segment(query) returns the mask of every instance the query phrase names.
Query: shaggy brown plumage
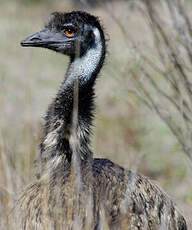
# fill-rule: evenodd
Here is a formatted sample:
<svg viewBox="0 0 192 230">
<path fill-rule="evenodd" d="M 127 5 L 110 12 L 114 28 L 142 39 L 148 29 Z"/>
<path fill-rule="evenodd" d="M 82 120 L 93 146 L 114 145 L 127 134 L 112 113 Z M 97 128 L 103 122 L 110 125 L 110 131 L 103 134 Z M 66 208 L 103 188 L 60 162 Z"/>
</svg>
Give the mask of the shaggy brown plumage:
<svg viewBox="0 0 192 230">
<path fill-rule="evenodd" d="M 69 230 L 73 229 L 77 230 L 82 229 L 101 229 L 146 230 L 156 230 L 160 229 L 175 230 L 187 230 L 186 224 L 184 219 L 168 196 L 146 178 L 130 171 L 128 171 L 106 159 L 94 159 L 91 167 L 90 163 L 84 162 L 81 166 L 81 182 L 79 185 L 75 179 L 73 171 L 68 167 L 60 167 L 54 170 L 49 171 L 42 175 L 41 179 L 28 186 L 21 195 L 18 201 L 19 213 L 19 220 L 23 229 L 64 229 Z"/>
</svg>

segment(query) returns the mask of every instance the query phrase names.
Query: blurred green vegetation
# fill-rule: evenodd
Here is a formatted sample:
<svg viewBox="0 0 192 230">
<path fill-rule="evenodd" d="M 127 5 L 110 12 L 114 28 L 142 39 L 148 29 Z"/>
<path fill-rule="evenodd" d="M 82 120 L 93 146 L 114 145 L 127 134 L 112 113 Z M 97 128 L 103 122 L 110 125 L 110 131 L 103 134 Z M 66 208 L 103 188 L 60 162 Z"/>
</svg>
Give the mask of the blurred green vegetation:
<svg viewBox="0 0 192 230">
<path fill-rule="evenodd" d="M 49 4 L 53 1 L 49 0 L 17 0 L 24 4 L 37 4 L 42 3 Z"/>
<path fill-rule="evenodd" d="M 55 2 L 51 0 L 15 0 L 18 2 L 25 5 L 36 4 L 50 4 Z"/>
</svg>

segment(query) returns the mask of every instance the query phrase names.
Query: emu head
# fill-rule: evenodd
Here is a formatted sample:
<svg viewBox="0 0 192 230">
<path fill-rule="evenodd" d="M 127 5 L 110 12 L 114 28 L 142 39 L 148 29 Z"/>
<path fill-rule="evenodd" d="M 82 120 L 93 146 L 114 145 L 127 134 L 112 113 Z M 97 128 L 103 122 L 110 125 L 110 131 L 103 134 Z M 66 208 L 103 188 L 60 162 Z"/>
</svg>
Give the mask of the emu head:
<svg viewBox="0 0 192 230">
<path fill-rule="evenodd" d="M 99 34 L 101 40 L 104 40 L 104 36 L 102 28 L 97 17 L 91 15 L 85 12 L 77 11 L 72 11 L 74 12 L 66 13 L 56 12 L 52 13 L 50 21 L 47 24 L 44 29 L 32 35 L 21 41 L 21 45 L 27 47 L 41 47 L 50 49 L 60 53 L 65 54 L 73 58 L 77 55 L 82 55 L 93 46 L 96 38 L 95 37 Z"/>
</svg>

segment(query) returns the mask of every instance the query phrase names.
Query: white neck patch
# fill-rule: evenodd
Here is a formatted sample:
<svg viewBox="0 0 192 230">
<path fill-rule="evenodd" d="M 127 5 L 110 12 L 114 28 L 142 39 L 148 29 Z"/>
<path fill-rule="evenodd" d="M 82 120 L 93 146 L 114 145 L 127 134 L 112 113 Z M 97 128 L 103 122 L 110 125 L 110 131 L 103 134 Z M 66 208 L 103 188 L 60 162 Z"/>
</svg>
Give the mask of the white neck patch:
<svg viewBox="0 0 192 230">
<path fill-rule="evenodd" d="M 99 31 L 96 27 L 95 29 L 94 27 L 93 32 L 95 36 L 95 44 L 92 48 L 87 51 L 85 55 L 79 58 L 76 58 L 74 62 L 71 65 L 68 70 L 68 75 L 69 75 L 66 80 L 66 83 L 71 83 L 76 77 L 80 77 L 78 78 L 81 79 L 82 83 L 85 82 L 90 79 L 90 78 L 92 74 L 95 70 L 96 69 L 101 58 L 102 52 L 102 45 L 101 36 Z"/>
</svg>

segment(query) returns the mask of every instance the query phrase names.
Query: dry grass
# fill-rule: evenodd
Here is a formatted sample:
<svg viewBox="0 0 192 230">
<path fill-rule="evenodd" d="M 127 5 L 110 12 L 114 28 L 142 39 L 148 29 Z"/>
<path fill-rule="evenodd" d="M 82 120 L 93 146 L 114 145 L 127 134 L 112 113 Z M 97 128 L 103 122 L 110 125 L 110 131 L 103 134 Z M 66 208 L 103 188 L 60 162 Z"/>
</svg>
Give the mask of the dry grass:
<svg viewBox="0 0 192 230">
<path fill-rule="evenodd" d="M 192 226 L 190 218 L 192 211 L 192 182 L 190 177 L 192 169 L 175 138 L 166 126 L 155 113 L 148 109 L 130 90 L 135 87 L 131 78 L 130 69 L 137 67 L 139 58 L 131 43 L 127 42 L 118 23 L 119 19 L 131 40 L 150 57 L 155 53 L 151 32 L 141 13 L 136 9 L 132 9 L 129 3 L 116 4 L 106 8 L 99 8 L 91 12 L 100 16 L 105 24 L 106 30 L 110 37 L 109 49 L 110 53 L 100 78 L 97 83 L 97 105 L 98 105 L 93 138 L 93 149 L 96 156 L 108 158 L 128 168 L 137 166 L 138 171 L 158 181 L 161 186 L 167 191 L 183 212 Z M 45 112 L 48 104 L 54 96 L 66 69 L 67 59 L 62 57 L 47 50 L 29 49 L 25 50 L 20 47 L 19 42 L 28 35 L 39 30 L 48 16 L 50 12 L 57 10 L 64 11 L 71 9 L 69 4 L 59 4 L 48 6 L 30 6 L 24 7 L 15 3 L 7 3 L 1 5 L 0 12 L 0 48 L 1 52 L 0 61 L 0 79 L 1 83 L 0 98 L 0 225 L 4 227 L 16 194 L 35 177 L 34 162 L 37 156 L 37 150 L 41 118 Z M 116 23 L 108 11 L 111 7 L 117 19 Z M 155 97 L 155 92 L 151 88 L 151 94 Z M 166 11 L 161 13 L 167 16 Z"/>
</svg>

